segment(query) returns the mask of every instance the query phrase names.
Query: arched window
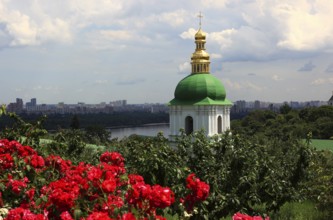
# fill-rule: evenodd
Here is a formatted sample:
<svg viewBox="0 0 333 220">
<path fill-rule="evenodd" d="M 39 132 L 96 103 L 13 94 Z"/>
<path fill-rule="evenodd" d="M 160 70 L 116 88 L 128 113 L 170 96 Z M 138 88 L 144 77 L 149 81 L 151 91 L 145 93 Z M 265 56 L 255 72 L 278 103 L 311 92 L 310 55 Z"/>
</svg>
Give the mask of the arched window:
<svg viewBox="0 0 333 220">
<path fill-rule="evenodd" d="M 193 133 L 193 118 L 191 116 L 187 116 L 185 119 L 185 131 L 186 135 L 188 135 L 192 133 Z"/>
<path fill-rule="evenodd" d="M 220 116 L 218 116 L 217 121 L 218 130 L 218 134 L 221 134 L 222 132 L 222 117 Z"/>
</svg>

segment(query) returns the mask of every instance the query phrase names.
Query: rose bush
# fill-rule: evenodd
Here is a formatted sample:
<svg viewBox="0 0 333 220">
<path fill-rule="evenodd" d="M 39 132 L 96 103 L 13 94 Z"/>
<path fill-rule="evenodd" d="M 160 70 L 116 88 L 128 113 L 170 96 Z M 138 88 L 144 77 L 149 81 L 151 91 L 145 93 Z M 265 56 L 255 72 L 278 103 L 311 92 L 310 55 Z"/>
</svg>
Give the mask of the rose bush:
<svg viewBox="0 0 333 220">
<path fill-rule="evenodd" d="M 177 202 L 181 201 L 185 204 L 187 211 L 191 212 L 196 204 L 205 200 L 209 193 L 209 185 L 203 182 L 192 173 L 186 180 L 188 193 L 184 200 L 178 199 L 170 188 L 158 185 L 147 185 L 141 175 L 127 174 L 122 155 L 116 152 L 105 152 L 100 157 L 100 163 L 95 166 L 82 162 L 74 166 L 70 160 L 64 160 L 59 156 L 53 155 L 43 158 L 31 147 L 22 145 L 16 141 L 11 141 L 4 139 L 0 141 L 0 207 L 9 210 L 5 216 L 0 216 L 7 220 L 27 220 L 34 219 L 41 220 L 52 219 L 67 220 L 78 219 L 82 220 L 101 219 L 105 220 L 110 219 L 128 220 L 137 219 L 166 219 L 160 215 L 161 210 Z"/>
<path fill-rule="evenodd" d="M 269 217 L 265 217 L 264 219 L 260 216 L 252 216 L 254 217 L 244 214 L 237 212 L 239 213 L 235 213 L 232 218 L 232 220 L 267 220 L 271 219 Z"/>
</svg>

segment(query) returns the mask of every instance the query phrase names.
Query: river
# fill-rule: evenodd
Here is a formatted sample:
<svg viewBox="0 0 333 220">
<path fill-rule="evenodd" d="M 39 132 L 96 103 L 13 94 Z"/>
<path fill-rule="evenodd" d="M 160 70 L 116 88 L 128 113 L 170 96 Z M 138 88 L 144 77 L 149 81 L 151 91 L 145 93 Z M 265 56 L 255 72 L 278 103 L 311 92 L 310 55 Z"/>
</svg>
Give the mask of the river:
<svg viewBox="0 0 333 220">
<path fill-rule="evenodd" d="M 149 124 L 141 126 L 134 127 L 116 128 L 111 128 L 107 129 L 111 132 L 111 138 L 116 138 L 121 139 L 125 137 L 127 137 L 133 134 L 141 135 L 146 136 L 155 136 L 159 133 L 157 132 L 163 132 L 164 136 L 167 137 L 168 137 L 169 133 L 169 124 L 165 123 L 161 124 Z"/>
</svg>

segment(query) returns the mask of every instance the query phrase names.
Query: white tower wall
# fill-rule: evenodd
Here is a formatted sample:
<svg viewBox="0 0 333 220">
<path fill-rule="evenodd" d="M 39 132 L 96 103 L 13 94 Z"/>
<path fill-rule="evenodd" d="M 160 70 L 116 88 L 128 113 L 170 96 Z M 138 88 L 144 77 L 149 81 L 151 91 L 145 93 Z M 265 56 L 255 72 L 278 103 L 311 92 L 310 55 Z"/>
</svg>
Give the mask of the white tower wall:
<svg viewBox="0 0 333 220">
<path fill-rule="evenodd" d="M 185 130 L 186 124 L 186 117 L 190 116 L 193 120 L 193 131 L 198 131 L 202 129 L 204 130 L 207 136 L 212 136 L 216 134 L 225 132 L 226 130 L 230 129 L 230 106 L 217 105 L 197 106 L 193 106 L 180 105 L 176 106 L 170 106 L 169 114 L 170 114 L 170 136 L 176 136 L 180 134 L 179 132 L 181 128 Z M 218 127 L 218 119 L 219 115 L 221 117 L 221 121 L 220 130 Z"/>
</svg>

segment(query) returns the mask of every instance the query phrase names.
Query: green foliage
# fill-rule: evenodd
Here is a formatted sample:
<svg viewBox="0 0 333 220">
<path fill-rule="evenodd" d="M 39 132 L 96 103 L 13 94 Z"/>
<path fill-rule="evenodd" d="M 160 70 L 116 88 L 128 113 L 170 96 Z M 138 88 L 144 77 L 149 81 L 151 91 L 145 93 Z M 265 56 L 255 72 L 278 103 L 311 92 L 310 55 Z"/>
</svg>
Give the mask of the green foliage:
<svg viewBox="0 0 333 220">
<path fill-rule="evenodd" d="M 285 103 L 279 108 L 281 109 L 279 109 L 281 114 L 287 114 L 293 109 L 286 103 Z"/>
<path fill-rule="evenodd" d="M 71 120 L 70 128 L 73 129 L 79 129 L 80 127 L 80 123 L 79 119 L 77 115 L 74 115 Z"/>
<path fill-rule="evenodd" d="M 39 146 L 40 140 L 43 136 L 47 134 L 47 131 L 43 128 L 43 124 L 46 119 L 46 116 L 43 116 L 37 120 L 38 121 L 32 123 L 28 123 L 21 119 L 17 114 L 8 112 L 6 111 L 5 106 L 1 106 L 0 117 L 0 121 L 3 117 L 7 117 L 6 116 L 10 118 L 14 121 L 13 125 L 11 127 L 7 127 L 1 130 L 0 133 L 0 138 L 5 138 L 11 140 L 19 140 L 22 144 L 26 145 L 35 146 L 35 147 Z"/>
<path fill-rule="evenodd" d="M 156 137 L 152 138 L 146 137 L 142 137 L 134 135 L 120 141 L 118 151 L 124 156 L 129 172 L 133 173 L 137 173 L 143 176 L 148 184 L 159 184 L 163 186 L 174 186 L 173 190 L 177 192 L 179 191 L 178 186 L 183 184 L 184 179 L 189 172 L 185 165 L 183 158 L 179 155 L 170 147 L 167 139 L 160 133 Z"/>
<path fill-rule="evenodd" d="M 333 137 L 333 106 L 320 106 L 322 107 L 314 108 L 316 107 L 307 108 L 300 110 L 299 115 L 300 118 L 308 124 L 312 131 L 313 135 L 314 138 L 325 139 L 329 139 L 332 135 Z"/>
<path fill-rule="evenodd" d="M 277 213 L 272 213 L 269 215 L 271 219 L 278 220 L 324 220 L 329 219 L 329 216 L 324 212 L 319 211 L 316 207 L 314 203 L 309 201 L 307 201 L 300 203 L 296 202 L 290 203 L 285 203 Z"/>
<path fill-rule="evenodd" d="M 200 216 L 208 214 L 210 219 L 223 216 L 240 210 L 250 214 L 264 214 L 257 206 L 264 204 L 264 211 L 277 211 L 285 202 L 295 200 L 301 198 L 300 192 L 303 188 L 303 182 L 307 176 L 307 169 L 312 157 L 312 150 L 295 141 L 284 141 L 277 139 L 269 141 L 267 139 L 265 144 L 261 144 L 255 140 L 246 139 L 239 135 L 232 135 L 228 132 L 221 136 L 217 136 L 210 140 L 205 137 L 202 131 L 191 136 L 182 136 L 178 142 L 178 153 L 186 158 L 187 166 L 202 179 L 210 184 L 211 188 L 211 195 L 208 199 L 208 203 L 201 206 L 199 210 Z"/>
<path fill-rule="evenodd" d="M 310 177 L 307 183 L 308 190 L 306 191 L 307 197 L 316 203 L 320 211 L 330 213 L 328 214 L 333 215 L 333 157 L 333 153 L 330 151 L 319 151 L 315 153 L 315 158 L 311 164 L 310 169 L 311 179 Z"/>
<path fill-rule="evenodd" d="M 307 188 L 303 185 L 308 178 L 308 169 L 314 151 L 296 140 L 291 140 L 267 139 L 258 141 L 256 138 L 250 139 L 228 133 L 208 139 L 202 131 L 186 136 L 183 130 L 181 135 L 172 148 L 164 137 L 160 135 L 155 138 L 146 138 L 133 136 L 121 141 L 118 149 L 124 156 L 130 172 L 140 174 L 152 184 L 173 185 L 173 190 L 182 196 L 186 193 L 179 186 L 183 183 L 185 178 L 190 172 L 194 172 L 201 179 L 210 184 L 210 195 L 207 201 L 199 205 L 195 214 L 190 219 L 216 219 L 240 211 L 255 215 L 278 211 L 285 202 L 298 200 L 303 198 L 302 192 Z M 183 210 L 179 207 L 173 207 L 173 211 L 179 213 Z"/>
<path fill-rule="evenodd" d="M 85 133 L 85 140 L 87 143 L 91 143 L 99 145 L 107 145 L 110 143 L 111 135 L 109 131 L 104 127 L 99 125 L 91 125 L 93 126 L 89 126 L 84 129 Z"/>
<path fill-rule="evenodd" d="M 52 154 L 59 155 L 65 159 L 69 159 L 75 164 L 76 164 L 82 161 L 88 163 L 93 164 L 97 164 L 99 161 L 99 155 L 106 150 L 111 148 L 107 147 L 113 142 L 109 141 L 104 141 L 105 147 L 98 147 L 97 145 L 87 144 L 87 135 L 93 140 L 99 139 L 97 138 L 94 133 L 91 134 L 83 130 L 75 129 L 61 129 L 54 135 L 52 140 L 45 144 L 43 152 L 40 152 L 43 156 Z M 100 142 L 96 143 L 100 145 Z"/>
<path fill-rule="evenodd" d="M 331 152 L 317 152 L 309 146 L 313 133 L 324 134 L 320 126 L 329 120 L 331 108 L 325 108 L 319 110 L 310 109 L 302 111 L 290 110 L 280 114 L 269 111 L 254 111 L 245 118 L 234 123 L 232 134 L 230 132 L 210 138 L 206 137 L 203 131 L 186 136 L 183 130 L 175 143 L 170 144 L 168 140 L 161 134 L 153 138 L 134 136 L 118 141 L 110 141 L 107 131 L 102 127 L 91 127 L 84 130 L 76 129 L 64 129 L 58 130 L 49 143 L 44 144 L 42 148 L 38 149 L 42 155 L 56 154 L 71 160 L 75 163 L 83 161 L 93 164 L 97 163 L 99 156 L 103 150 L 119 151 L 125 158 L 128 172 L 142 175 L 148 184 L 159 184 L 163 186 L 172 186 L 172 190 L 178 195 L 185 196 L 186 190 L 182 187 L 188 174 L 193 172 L 201 179 L 210 185 L 210 195 L 207 201 L 199 205 L 190 219 L 219 219 L 239 211 L 253 215 L 262 215 L 268 213 L 278 219 L 282 219 L 286 216 L 297 219 L 300 215 L 297 210 L 307 206 L 310 211 L 315 204 L 322 213 L 333 214 L 333 156 Z M 0 112 L 1 117 L 10 115 L 15 121 L 14 127 L 1 130 L 1 138 L 20 138 L 25 135 L 27 140 L 39 143 L 41 136 L 42 122 L 32 123 L 26 123 L 15 114 L 7 113 L 3 107 Z M 171 219 L 184 214 L 184 207 L 173 207 L 168 212 Z M 313 203 L 299 206 L 289 202 L 310 199 Z M 86 143 L 104 144 L 104 148 L 91 147 Z M 298 138 L 305 138 L 309 141 L 305 143 Z M 326 118 L 322 119 L 318 111 Z M 320 129 L 314 130 L 315 125 Z"/>
<path fill-rule="evenodd" d="M 280 114 L 265 110 L 261 110 L 253 111 L 241 120 L 232 121 L 232 126 L 231 126 L 233 133 L 240 133 L 244 135 L 251 136 L 255 135 L 278 138 L 283 140 L 299 138 L 305 138 L 310 131 L 314 138 L 324 139 L 328 139 L 333 136 L 333 106 L 326 106 L 306 108 L 301 110 L 293 110 L 287 105 L 283 105 L 280 110 Z"/>
</svg>

